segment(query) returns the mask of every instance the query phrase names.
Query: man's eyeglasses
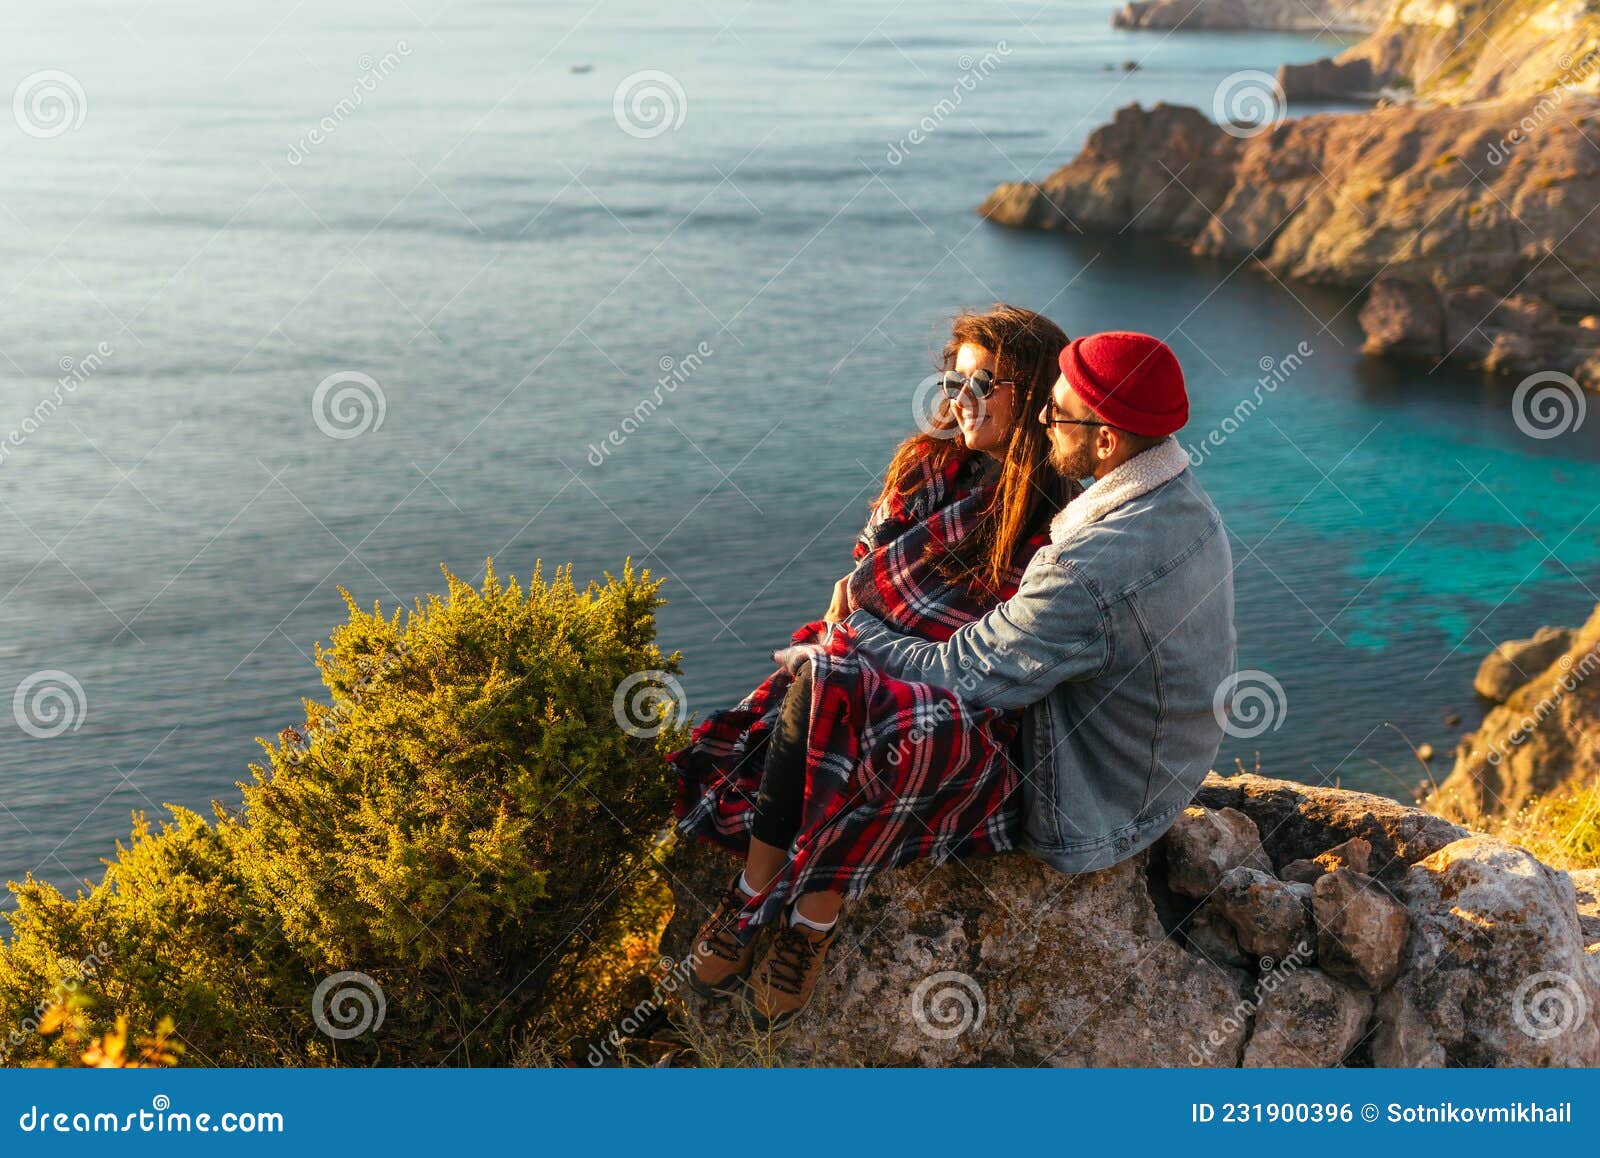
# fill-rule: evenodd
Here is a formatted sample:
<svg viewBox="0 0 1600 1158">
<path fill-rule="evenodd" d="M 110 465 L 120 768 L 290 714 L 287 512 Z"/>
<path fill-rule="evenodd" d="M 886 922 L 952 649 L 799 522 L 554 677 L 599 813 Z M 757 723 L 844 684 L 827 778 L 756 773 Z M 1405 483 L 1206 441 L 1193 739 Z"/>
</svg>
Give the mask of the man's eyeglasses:
<svg viewBox="0 0 1600 1158">
<path fill-rule="evenodd" d="M 1075 419 L 1068 417 L 1062 417 L 1052 397 L 1047 401 L 1041 421 L 1045 425 L 1111 426 L 1112 424 L 1096 420 Z"/>
<path fill-rule="evenodd" d="M 940 377 L 940 387 L 947 398 L 954 398 L 961 393 L 963 389 L 970 389 L 974 397 L 984 399 L 990 397 L 998 387 L 1005 385 L 1015 385 L 1015 379 L 995 379 L 992 372 L 986 369 L 981 369 L 968 376 L 954 370 L 943 371 Z"/>
</svg>

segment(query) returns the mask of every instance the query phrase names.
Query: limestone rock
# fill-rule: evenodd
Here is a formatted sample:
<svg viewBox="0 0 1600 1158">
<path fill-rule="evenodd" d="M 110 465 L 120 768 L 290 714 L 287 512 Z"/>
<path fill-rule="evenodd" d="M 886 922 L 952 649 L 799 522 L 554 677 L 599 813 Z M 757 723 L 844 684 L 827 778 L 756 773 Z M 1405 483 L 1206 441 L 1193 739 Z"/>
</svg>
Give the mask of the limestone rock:
<svg viewBox="0 0 1600 1158">
<path fill-rule="evenodd" d="M 1360 59 L 1344 62 L 1325 59 L 1305 64 L 1286 64 L 1279 67 L 1278 82 L 1288 102 L 1311 101 L 1371 99 L 1380 87 L 1370 62 Z"/>
<path fill-rule="evenodd" d="M 1569 784 L 1587 784 L 1600 775 L 1600 676 L 1600 607 L 1585 624 L 1569 634 L 1566 648 L 1539 667 L 1559 636 L 1548 634 L 1510 647 L 1506 659 L 1533 677 L 1505 697 L 1503 702 L 1489 711 L 1478 730 L 1460 740 L 1453 769 L 1426 803 L 1429 809 L 1467 822 L 1513 815 L 1532 799 Z"/>
<path fill-rule="evenodd" d="M 1409 865 L 1468 835 L 1466 829 L 1417 808 L 1404 806 L 1392 799 L 1373 794 L 1304 785 L 1249 774 L 1224 778 L 1212 773 L 1202 785 L 1197 802 L 1211 809 L 1233 808 L 1250 816 L 1257 824 L 1269 854 L 1277 864 L 1315 856 L 1358 835 L 1370 845 L 1368 874 L 1385 883 L 1402 880 Z"/>
<path fill-rule="evenodd" d="M 1218 901 L 1214 898 L 1205 902 L 1197 909 L 1184 928 L 1186 940 L 1189 949 L 1216 965 L 1238 967 L 1254 964 L 1254 958 L 1241 947 L 1236 929 L 1218 907 Z"/>
<path fill-rule="evenodd" d="M 1600 231 L 1585 227 L 1584 215 L 1600 198 L 1600 166 L 1586 137 L 1587 98 L 1540 106 L 1538 92 L 1506 89 L 1469 104 L 1413 102 L 1356 113 L 1329 113 L 1279 119 L 1247 132 L 1218 124 L 1201 110 L 1164 104 L 1126 107 L 1090 135 L 1078 157 L 1040 181 L 1000 186 L 978 210 L 997 224 L 1095 234 L 1143 233 L 1173 239 L 1201 256 L 1259 261 L 1276 275 L 1371 291 L 1362 318 L 1369 352 L 1492 366 L 1501 373 L 1524 374 L 1531 368 L 1557 370 L 1588 382 L 1587 363 L 1600 353 L 1600 332 L 1562 321 L 1556 311 L 1592 308 L 1591 285 L 1600 284 Z M 1526 117 L 1541 124 L 1540 133 L 1505 163 L 1484 163 Z M 1375 84 L 1407 69 L 1403 62 L 1366 58 L 1361 65 L 1339 58 L 1337 76 L 1369 69 Z"/>
<path fill-rule="evenodd" d="M 1174 892 L 1194 898 L 1205 898 L 1215 891 L 1226 873 L 1241 866 L 1254 868 L 1270 874 L 1272 867 L 1261 844 L 1260 834 L 1255 823 L 1246 814 L 1230 808 L 1211 810 L 1192 806 L 1183 812 L 1164 839 L 1169 868 L 1169 882 Z"/>
<path fill-rule="evenodd" d="M 1300 858 L 1285 865 L 1279 874 L 1282 880 L 1293 883 L 1312 884 L 1329 871 L 1313 858 Z"/>
<path fill-rule="evenodd" d="M 1267 872 L 1240 866 L 1224 874 L 1217 890 L 1216 907 L 1234 928 L 1239 947 L 1249 955 L 1275 962 L 1294 956 L 1309 957 L 1316 943 L 1310 912 L 1312 885 L 1283 882 Z"/>
<path fill-rule="evenodd" d="M 1410 925 L 1406 909 L 1366 876 L 1345 868 L 1324 875 L 1314 884 L 1313 907 L 1316 924 L 1317 960 L 1328 973 L 1357 987 L 1374 993 L 1388 986 L 1397 976 Z"/>
<path fill-rule="evenodd" d="M 811 1009 L 781 1035 L 757 1035 L 739 1005 L 673 996 L 675 1022 L 703 1064 L 1112 1065 L 1364 1064 L 1413 1065 L 1597 1064 L 1600 955 L 1586 956 L 1575 881 L 1520 850 L 1379 797 L 1250 776 L 1208 779 L 1201 795 L 1213 814 L 1236 806 L 1281 861 L 1339 860 L 1313 889 L 1313 908 L 1338 945 L 1319 935 L 1315 954 L 1291 954 L 1260 974 L 1258 958 L 1228 946 L 1235 925 L 1221 913 L 1226 891 L 1304 894 L 1304 886 L 1271 882 L 1258 865 L 1231 866 L 1227 887 L 1202 904 L 1167 891 L 1169 842 L 1103 872 L 1067 877 L 1020 853 L 934 867 L 923 864 L 883 874 L 844 911 L 842 931 Z M 675 849 L 666 867 L 679 904 L 660 949 L 679 958 L 730 868 L 724 854 L 698 845 Z M 1369 947 L 1393 944 L 1392 899 L 1353 869 L 1357 836 L 1371 845 L 1371 875 L 1389 882 L 1410 925 L 1393 982 L 1372 1001 L 1364 986 L 1387 976 L 1387 964 Z M 1234 838 L 1244 826 L 1235 818 L 1209 819 L 1197 808 L 1189 836 L 1219 824 Z"/>
<path fill-rule="evenodd" d="M 1372 996 L 1356 991 L 1315 967 L 1281 969 L 1281 979 L 1267 992 L 1256 1011 L 1254 1028 L 1241 1063 L 1253 1067 L 1330 1067 L 1339 1065 L 1365 1035 L 1373 1004 Z"/>
<path fill-rule="evenodd" d="M 1145 854 L 1102 872 L 1068 877 L 1021 853 L 936 867 L 885 874 L 845 912 L 843 930 L 808 1015 L 783 1035 L 784 1057 L 797 1063 L 910 1065 L 1039 1064 L 1092 1066 L 1237 1064 L 1247 1027 L 1233 1012 L 1243 996 L 1244 975 L 1218 967 L 1185 950 L 1161 928 L 1145 885 Z M 662 951 L 680 958 L 729 872 L 727 856 L 704 846 L 679 849 L 670 868 L 680 906 L 663 940 Z M 733 1005 L 701 1006 L 704 1030 L 733 1052 L 763 1048 Z"/>
<path fill-rule="evenodd" d="M 1358 321 L 1365 335 L 1364 352 L 1375 355 L 1392 354 L 1420 359 L 1437 358 L 1448 348 L 1444 334 L 1444 317 L 1438 293 L 1431 285 L 1405 282 L 1392 278 L 1380 278 L 1371 288 L 1367 299 L 1358 314 Z"/>
<path fill-rule="evenodd" d="M 1294 861 L 1284 866 L 1279 875 L 1283 880 L 1311 884 L 1327 873 L 1342 868 L 1348 868 L 1363 874 L 1369 873 L 1372 855 L 1372 847 L 1370 842 L 1360 837 L 1355 837 L 1312 858 Z"/>
<path fill-rule="evenodd" d="M 1378 1003 L 1373 1059 L 1378 1065 L 1527 1066 L 1592 1066 L 1600 1062 L 1600 981 L 1591 957 L 1585 954 L 1573 883 L 1568 875 L 1545 866 L 1523 850 L 1492 837 L 1472 836 L 1443 849 L 1409 869 L 1402 891 L 1413 927 L 1394 987 Z"/>
<path fill-rule="evenodd" d="M 1496 646 L 1482 662 L 1474 680 L 1474 691 L 1494 703 L 1502 703 L 1515 691 L 1542 673 L 1571 647 L 1574 633 L 1570 628 L 1544 626 L 1538 629 L 1531 639 L 1507 641 Z"/>
</svg>

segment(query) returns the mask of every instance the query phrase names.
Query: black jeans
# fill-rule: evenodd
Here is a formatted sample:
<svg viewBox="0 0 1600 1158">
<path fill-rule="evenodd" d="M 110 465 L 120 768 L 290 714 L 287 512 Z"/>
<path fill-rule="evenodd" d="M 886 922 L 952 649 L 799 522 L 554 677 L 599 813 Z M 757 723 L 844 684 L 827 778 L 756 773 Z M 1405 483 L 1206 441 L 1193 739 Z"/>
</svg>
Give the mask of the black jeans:
<svg viewBox="0 0 1600 1158">
<path fill-rule="evenodd" d="M 751 828 L 752 838 L 786 850 L 800 829 L 804 798 L 806 755 L 809 735 L 813 679 L 811 663 L 807 661 L 801 665 L 781 704 L 778 720 L 769 738 L 763 775 L 755 805 L 756 815 Z"/>
</svg>

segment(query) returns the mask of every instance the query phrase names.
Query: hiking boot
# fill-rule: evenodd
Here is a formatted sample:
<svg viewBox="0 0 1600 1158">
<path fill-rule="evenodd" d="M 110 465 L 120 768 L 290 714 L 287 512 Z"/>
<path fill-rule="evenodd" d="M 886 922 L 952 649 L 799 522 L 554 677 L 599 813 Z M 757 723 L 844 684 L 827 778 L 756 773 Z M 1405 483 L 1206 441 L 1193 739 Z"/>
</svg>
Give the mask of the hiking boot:
<svg viewBox="0 0 1600 1158">
<path fill-rule="evenodd" d="M 691 989 L 704 997 L 727 997 L 746 984 L 755 953 L 754 945 L 741 942 L 737 934 L 740 913 L 748 898 L 739 885 L 740 874 L 736 874 L 729 882 L 710 916 L 698 931 L 692 944 L 691 956 L 694 966 L 687 979 Z"/>
<path fill-rule="evenodd" d="M 809 1004 L 822 973 L 827 952 L 838 935 L 838 923 L 825 932 L 802 925 L 792 924 L 790 915 L 786 913 L 783 922 L 776 932 L 767 952 L 755 970 L 747 994 L 756 1028 L 763 1031 L 781 1028 L 800 1014 Z"/>
</svg>

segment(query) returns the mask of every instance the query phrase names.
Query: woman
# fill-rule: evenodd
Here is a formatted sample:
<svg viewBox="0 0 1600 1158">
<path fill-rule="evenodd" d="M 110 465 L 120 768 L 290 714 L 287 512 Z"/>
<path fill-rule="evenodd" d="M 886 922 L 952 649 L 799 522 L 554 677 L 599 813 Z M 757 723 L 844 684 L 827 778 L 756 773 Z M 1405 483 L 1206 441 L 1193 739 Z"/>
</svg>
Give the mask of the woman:
<svg viewBox="0 0 1600 1158">
<path fill-rule="evenodd" d="M 857 895 L 876 871 L 914 861 L 1011 848 L 1017 817 L 1016 774 L 1005 754 L 1016 727 L 1015 717 L 970 712 L 949 692 L 890 679 L 852 656 L 846 629 L 827 626 L 863 607 L 899 631 L 941 641 L 1012 594 L 1029 557 L 1047 538 L 1048 521 L 1075 492 L 1049 465 L 1046 429 L 1034 419 L 1051 393 L 1066 336 L 1055 324 L 1031 311 L 1004 304 L 955 318 L 935 387 L 948 401 L 928 431 L 902 442 L 888 466 L 884 488 L 855 547 L 856 569 L 838 585 L 826 618 L 794 634 L 807 659 L 780 669 L 737 707 L 711 716 L 696 729 L 691 745 L 668 758 L 679 777 L 679 831 L 718 843 L 746 858 L 694 942 L 692 986 L 705 995 L 728 996 L 747 988 L 758 1026 L 775 1028 L 796 1016 L 809 1000 L 846 894 Z M 767 923 L 777 927 L 765 957 L 757 964 L 755 933 Z"/>
</svg>

